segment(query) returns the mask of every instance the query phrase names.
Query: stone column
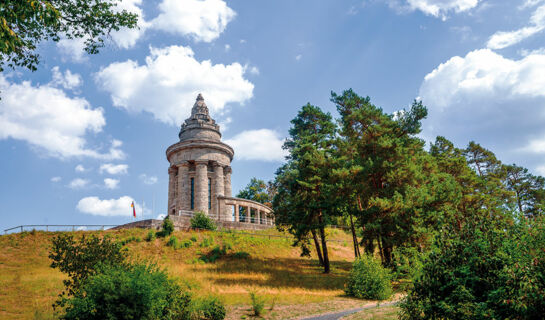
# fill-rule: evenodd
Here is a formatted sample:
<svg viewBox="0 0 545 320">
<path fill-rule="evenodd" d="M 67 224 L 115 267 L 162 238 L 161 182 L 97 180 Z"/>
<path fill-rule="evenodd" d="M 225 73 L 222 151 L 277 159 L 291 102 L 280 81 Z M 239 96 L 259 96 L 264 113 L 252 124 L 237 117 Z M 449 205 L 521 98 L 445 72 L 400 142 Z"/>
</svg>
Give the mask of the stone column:
<svg viewBox="0 0 545 320">
<path fill-rule="evenodd" d="M 232 197 L 231 180 L 231 176 L 232 170 L 230 166 L 226 166 L 223 171 L 224 173 L 224 196 L 228 197 Z"/>
<path fill-rule="evenodd" d="M 248 223 L 252 223 L 251 208 L 250 206 L 247 206 L 247 221 Z"/>
<path fill-rule="evenodd" d="M 178 203 L 176 211 L 176 215 L 178 215 L 178 210 L 190 210 L 190 205 L 189 200 L 190 202 L 189 185 L 189 163 L 185 161 L 178 165 L 178 186 L 177 197 Z"/>
<path fill-rule="evenodd" d="M 218 200 L 218 196 L 224 196 L 224 177 L 223 168 L 217 161 L 214 165 L 214 189 L 215 193 L 211 200 L 215 203 L 217 218 L 219 219 L 223 219 L 223 216 L 227 214 L 224 209 L 221 205 L 221 201 Z"/>
<path fill-rule="evenodd" d="M 235 222 L 239 222 L 239 206 L 237 203 L 235 206 Z"/>
<path fill-rule="evenodd" d="M 262 223 L 261 218 L 261 211 L 258 209 L 256 209 L 257 213 L 256 212 L 257 219 L 257 223 L 260 224 Z"/>
<path fill-rule="evenodd" d="M 208 161 L 196 161 L 196 170 L 194 183 L 195 191 L 194 199 L 195 207 L 195 211 L 202 211 L 208 215 L 208 176 L 207 169 Z"/>
<path fill-rule="evenodd" d="M 169 176 L 168 195 L 168 203 L 167 214 L 172 214 L 171 210 L 174 203 L 175 204 L 176 193 L 175 186 L 175 182 L 177 169 L 174 167 L 169 167 L 168 172 Z"/>
</svg>

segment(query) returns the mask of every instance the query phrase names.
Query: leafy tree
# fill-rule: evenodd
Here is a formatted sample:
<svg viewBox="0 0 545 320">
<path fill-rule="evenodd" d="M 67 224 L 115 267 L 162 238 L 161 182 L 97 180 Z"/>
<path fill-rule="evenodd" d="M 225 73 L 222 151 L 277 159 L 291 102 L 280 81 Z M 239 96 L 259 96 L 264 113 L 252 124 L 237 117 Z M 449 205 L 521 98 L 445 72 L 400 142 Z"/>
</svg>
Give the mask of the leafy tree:
<svg viewBox="0 0 545 320">
<path fill-rule="evenodd" d="M 66 313 L 60 318 L 77 320 L 94 319 L 182 319 L 190 319 L 191 313 L 191 294 L 182 291 L 181 287 L 168 277 L 166 272 L 152 265 L 137 264 L 130 266 L 100 266 L 100 272 L 87 278 L 78 292 L 71 298 L 66 300 Z"/>
<path fill-rule="evenodd" d="M 116 31 L 123 27 L 132 28 L 137 28 L 137 15 L 117 8 L 118 3 L 122 0 L 9 0 L 0 2 L 0 71 L 3 71 L 3 66 L 7 63 L 8 67 L 14 68 L 20 66 L 35 71 L 39 62 L 39 56 L 35 49 L 40 42 L 50 40 L 57 42 L 63 37 L 70 39 L 85 39 L 85 51 L 90 54 L 96 54 L 104 46 L 105 40 L 112 31 Z"/>
<path fill-rule="evenodd" d="M 421 102 L 414 102 L 408 112 L 404 110 L 393 115 L 385 114 L 382 109 L 372 104 L 369 97 L 361 97 L 349 89 L 341 95 L 332 93 L 332 100 L 341 116 L 339 120 L 340 128 L 338 146 L 341 164 L 334 172 L 338 202 L 347 202 L 347 212 L 356 216 L 363 235 L 363 242 L 367 252 L 373 253 L 377 244 L 382 261 L 386 266 L 391 264 L 393 248 L 403 245 L 423 247 L 429 244 L 449 204 L 447 201 L 454 191 L 452 178 L 438 170 L 434 159 L 423 150 L 424 142 L 414 136 L 420 132 L 420 121 L 428 114 Z"/>
<path fill-rule="evenodd" d="M 108 237 L 100 238 L 93 235 L 89 237 L 83 235 L 80 239 L 76 240 L 73 235 L 62 233 L 52 239 L 52 247 L 49 256 L 52 268 L 57 268 L 69 277 L 63 281 L 66 291 L 62 292 L 54 306 L 64 306 L 66 296 L 72 296 L 77 294 L 86 279 L 98 273 L 98 268 L 99 264 L 116 266 L 125 264 L 126 253 L 122 249 L 122 244 L 113 241 Z"/>
<path fill-rule="evenodd" d="M 514 197 L 514 201 L 519 212 L 527 216 L 542 215 L 545 211 L 545 178 L 533 175 L 525 168 L 513 164 L 511 165 L 502 165 L 502 173 L 503 181 L 507 189 L 513 193 Z"/>
<path fill-rule="evenodd" d="M 277 191 L 273 204 L 276 222 L 281 227 L 287 227 L 290 232 L 295 235 L 297 244 L 301 245 L 304 254 L 308 254 L 309 233 L 313 237 L 318 255 L 323 265 L 325 274 L 330 271 L 330 267 L 325 228 L 330 222 L 330 218 L 335 215 L 330 182 L 334 159 L 332 155 L 333 143 L 336 129 L 330 114 L 324 112 L 319 108 L 308 104 L 303 107 L 295 118 L 291 121 L 292 125 L 289 131 L 290 137 L 284 144 L 283 148 L 289 151 L 288 162 L 278 170 L 275 184 Z"/>
<path fill-rule="evenodd" d="M 421 274 L 413 279 L 414 287 L 408 294 L 401 306 L 402 310 L 401 319 L 540 319 L 545 311 L 545 222 L 542 216 L 532 221 L 521 217 L 515 221 L 504 219 L 488 219 L 487 217 L 475 216 L 463 225 L 461 231 L 448 226 L 437 240 L 433 249 L 425 260 Z"/>
<path fill-rule="evenodd" d="M 267 183 L 260 179 L 253 177 L 249 184 L 237 194 L 237 197 L 255 201 L 266 205 L 270 207 L 272 206 L 272 198 L 274 197 L 273 190 L 271 182 Z"/>
</svg>

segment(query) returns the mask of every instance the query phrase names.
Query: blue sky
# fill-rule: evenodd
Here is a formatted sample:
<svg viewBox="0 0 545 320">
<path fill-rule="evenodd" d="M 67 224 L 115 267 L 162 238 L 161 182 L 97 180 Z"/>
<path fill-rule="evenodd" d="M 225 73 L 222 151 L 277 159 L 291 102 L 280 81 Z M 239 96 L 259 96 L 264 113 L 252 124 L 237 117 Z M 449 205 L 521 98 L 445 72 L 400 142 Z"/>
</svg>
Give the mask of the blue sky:
<svg viewBox="0 0 545 320">
<path fill-rule="evenodd" d="M 321 1 L 123 0 L 121 6 L 140 15 L 140 29 L 118 31 L 99 55 L 87 56 L 81 50 L 81 42 L 67 40 L 39 45 L 42 61 L 37 72 L 6 70 L 0 77 L 0 202 L 1 228 L 24 224 L 118 224 L 132 221 L 129 203 L 135 199 L 140 216 L 144 200 L 144 219 L 166 212 L 168 175 L 165 149 L 176 141 L 181 121 L 188 117 L 197 93 L 202 92 L 213 116 L 222 126 L 223 139 L 235 148 L 232 181 L 234 194 L 253 178 L 272 179 L 283 158 L 281 144 L 298 109 L 309 101 L 336 115 L 329 92 L 353 88 L 389 113 L 405 108 L 416 98 L 422 99 L 429 111 L 421 137 L 429 141 L 442 134 L 462 148 L 472 139 L 495 152 L 502 161 L 526 166 L 535 174 L 545 174 L 545 0 L 405 0 Z"/>
</svg>

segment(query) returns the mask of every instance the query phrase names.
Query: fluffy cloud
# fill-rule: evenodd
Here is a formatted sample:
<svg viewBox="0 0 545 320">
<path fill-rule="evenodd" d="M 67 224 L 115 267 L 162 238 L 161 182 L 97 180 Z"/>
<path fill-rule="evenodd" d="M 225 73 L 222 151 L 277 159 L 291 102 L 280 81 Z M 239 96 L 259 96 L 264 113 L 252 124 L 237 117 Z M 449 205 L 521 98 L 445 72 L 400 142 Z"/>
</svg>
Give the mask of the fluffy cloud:
<svg viewBox="0 0 545 320">
<path fill-rule="evenodd" d="M 70 39 L 64 38 L 58 41 L 56 45 L 59 50 L 64 57 L 68 57 L 71 61 L 80 63 L 86 61 L 88 58 L 85 51 L 84 52 L 86 38 L 82 38 Z"/>
<path fill-rule="evenodd" d="M 76 207 L 79 211 L 88 214 L 100 216 L 124 216 L 131 217 L 133 211 L 131 207 L 131 203 L 135 200 L 128 196 L 123 196 L 117 199 L 102 200 L 97 197 L 93 196 L 83 198 L 79 201 Z M 135 203 L 136 212 L 138 213 L 142 211 L 142 207 Z"/>
<path fill-rule="evenodd" d="M 103 174 L 102 173 L 106 172 L 113 175 L 120 174 L 127 174 L 128 170 L 128 165 L 126 164 L 121 164 L 115 165 L 110 163 L 106 163 L 106 164 L 101 165 L 99 169 L 99 173 Z"/>
<path fill-rule="evenodd" d="M 420 89 L 420 96 L 429 108 L 429 118 L 424 123 L 424 136 L 431 140 L 438 134 L 454 140 L 459 146 L 465 146 L 470 140 L 474 140 L 498 153 L 500 158 L 507 162 L 516 162 L 535 170 L 544 163 L 541 152 L 545 152 L 545 82 L 545 54 L 531 54 L 519 60 L 508 59 L 487 49 L 470 52 L 464 57 L 457 56 L 440 65 L 425 77 Z"/>
<path fill-rule="evenodd" d="M 222 0 L 163 0 L 159 6 L 160 13 L 156 18 L 151 21 L 152 28 L 161 30 L 166 32 L 179 34 L 179 35 L 192 37 L 195 41 L 210 42 L 216 39 L 225 29 L 227 25 L 237 14 Z"/>
<path fill-rule="evenodd" d="M 80 75 L 76 73 L 76 74 L 72 73 L 70 70 L 66 70 L 63 75 L 58 66 L 52 67 L 52 79 L 51 83 L 54 85 L 61 86 L 62 88 L 72 90 L 80 86 L 83 82 L 83 81 Z"/>
<path fill-rule="evenodd" d="M 282 149 L 283 140 L 277 132 L 269 129 L 260 129 L 258 130 L 248 130 L 240 133 L 230 139 L 226 139 L 225 142 L 233 147 L 236 152 L 235 157 L 244 160 L 281 161 L 283 161 L 288 152 Z"/>
<path fill-rule="evenodd" d="M 80 189 L 86 187 L 89 183 L 89 181 L 85 179 L 77 178 L 71 181 L 68 186 L 69 187 L 73 189 Z"/>
<path fill-rule="evenodd" d="M 189 114 L 198 93 L 202 92 L 212 113 L 219 114 L 226 104 L 233 102 L 243 103 L 252 97 L 254 85 L 244 78 L 246 68 L 238 63 L 233 63 L 229 65 L 219 64 L 214 64 L 209 60 L 197 61 L 191 48 L 180 46 L 171 46 L 161 49 L 150 48 L 151 54 L 146 59 L 146 65 L 140 65 L 135 61 L 131 60 L 113 63 L 102 69 L 96 75 L 96 81 L 102 88 L 110 93 L 114 106 L 123 108 L 130 112 L 140 112 L 145 111 L 153 114 L 155 118 L 169 124 L 180 124 Z"/>
<path fill-rule="evenodd" d="M 63 158 L 83 156 L 100 159 L 121 159 L 125 154 L 119 149 L 120 141 L 114 140 L 109 152 L 103 153 L 98 150 L 88 148 L 85 136 L 88 132 L 95 133 L 101 132 L 106 122 L 104 117 L 102 108 L 92 108 L 86 99 L 76 97 L 72 98 L 67 96 L 65 92 L 48 84 L 41 86 L 33 86 L 29 80 L 18 84 L 8 82 L 4 76 L 0 75 L 0 89 L 2 96 L 0 103 L 0 139 L 12 138 L 25 141 L 34 146 L 46 151 L 47 155 Z"/>
<path fill-rule="evenodd" d="M 467 11 L 474 8 L 478 5 L 480 0 L 389 0 L 389 6 L 401 11 L 412 11 L 419 10 L 428 15 L 441 18 L 446 19 L 448 13 L 451 12 L 458 13 Z"/>
<path fill-rule="evenodd" d="M 144 184 L 151 185 L 157 183 L 158 179 L 156 176 L 149 176 L 145 174 L 141 174 L 139 177 L 142 181 Z"/>
<path fill-rule="evenodd" d="M 55 183 L 60 182 L 62 178 L 58 176 L 54 176 L 56 177 L 52 177 L 50 180 L 50 181 Z"/>
<path fill-rule="evenodd" d="M 75 171 L 78 172 L 85 172 L 86 170 L 84 166 L 80 164 L 79 164 L 75 167 Z"/>
<path fill-rule="evenodd" d="M 142 0 L 123 0 L 117 4 L 116 11 L 120 12 L 120 11 L 124 10 L 136 14 L 138 18 L 138 28 L 131 29 L 125 28 L 120 29 L 119 31 L 115 31 L 111 33 L 112 39 L 117 46 L 124 49 L 132 48 L 145 32 L 148 27 L 149 27 L 149 23 L 145 20 L 143 11 L 140 7 Z"/>
<path fill-rule="evenodd" d="M 530 19 L 530 24 L 527 26 L 517 30 L 508 32 L 497 32 L 491 36 L 487 43 L 487 47 L 491 49 L 502 49 L 511 46 L 520 42 L 544 30 L 545 28 L 545 5 L 541 5 L 543 6 L 538 7 L 532 15 Z"/>
<path fill-rule="evenodd" d="M 104 186 L 108 189 L 116 189 L 118 186 L 119 182 L 120 181 L 116 179 L 106 178 L 104 180 Z"/>
</svg>

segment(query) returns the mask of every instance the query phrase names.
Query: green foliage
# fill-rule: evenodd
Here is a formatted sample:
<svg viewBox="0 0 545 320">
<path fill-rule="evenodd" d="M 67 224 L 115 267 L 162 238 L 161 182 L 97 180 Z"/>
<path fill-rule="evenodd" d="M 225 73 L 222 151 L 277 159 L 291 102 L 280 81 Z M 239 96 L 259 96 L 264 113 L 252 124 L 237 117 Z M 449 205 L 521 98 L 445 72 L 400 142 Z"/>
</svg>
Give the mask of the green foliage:
<svg viewBox="0 0 545 320">
<path fill-rule="evenodd" d="M 232 254 L 232 257 L 236 259 L 248 259 L 250 256 L 251 255 L 247 252 L 243 251 L 239 251 Z"/>
<path fill-rule="evenodd" d="M 204 238 L 202 242 L 201 242 L 199 246 L 203 248 L 209 247 L 213 245 L 214 243 L 214 238 L 212 237 L 206 237 L 208 238 Z"/>
<path fill-rule="evenodd" d="M 271 206 L 274 195 L 274 188 L 272 182 L 267 183 L 260 179 L 253 177 L 250 182 L 246 187 L 239 191 L 236 197 L 241 198 L 252 200 L 266 205 Z"/>
<path fill-rule="evenodd" d="M 105 45 L 105 41 L 109 36 L 110 32 L 118 30 L 123 27 L 132 28 L 137 28 L 137 15 L 117 8 L 120 0 L 44 0 L 40 1 L 0 1 L 0 73 L 5 63 L 12 68 L 19 66 L 35 71 L 39 62 L 39 56 L 36 49 L 40 42 L 50 40 L 57 42 L 62 38 L 73 39 L 85 39 L 85 51 L 90 54 L 98 53 L 99 49 Z"/>
<path fill-rule="evenodd" d="M 208 230 L 216 230 L 216 226 L 212 219 L 205 214 L 205 213 L 201 211 L 197 211 L 194 215 L 190 220 L 191 228 L 195 229 Z"/>
<path fill-rule="evenodd" d="M 193 305 L 192 310 L 192 318 L 195 319 L 220 320 L 224 319 L 226 314 L 226 310 L 223 303 L 216 297 L 212 296 L 196 299 Z"/>
<path fill-rule="evenodd" d="M 174 247 L 172 248 L 177 249 L 179 245 L 177 237 L 173 236 L 171 236 L 168 241 L 166 245 L 169 246 Z"/>
<path fill-rule="evenodd" d="M 180 241 L 179 244 L 178 248 L 188 248 L 192 246 L 193 242 L 190 240 L 182 240 L 184 241 Z"/>
<path fill-rule="evenodd" d="M 89 277 L 83 284 L 80 290 L 70 299 L 66 301 L 67 307 L 62 319 L 153 319 L 189 319 L 191 298 L 190 294 L 182 291 L 179 285 L 167 277 L 166 272 L 152 265 L 141 265 L 137 264 L 129 267 L 119 266 L 103 266 L 99 273 Z"/>
<path fill-rule="evenodd" d="M 81 286 L 88 277 L 95 275 L 99 264 L 115 266 L 120 265 L 124 265 L 126 254 L 122 249 L 122 245 L 111 240 L 107 236 L 101 239 L 96 236 L 87 237 L 84 235 L 79 239 L 75 239 L 73 235 L 62 233 L 52 239 L 52 245 L 49 257 L 52 261 L 51 268 L 57 268 L 69 277 L 63 281 L 66 289 L 59 296 L 60 299 L 54 305 L 63 307 L 66 296 L 71 296 L 79 292 Z"/>
<path fill-rule="evenodd" d="M 252 291 L 249 292 L 249 293 L 251 300 L 252 309 L 254 313 L 254 315 L 259 317 L 263 314 L 265 303 L 265 299 L 261 296 L 259 296 L 256 292 Z"/>
<path fill-rule="evenodd" d="M 345 291 L 347 295 L 362 299 L 384 300 L 389 298 L 392 294 L 391 277 L 389 270 L 383 267 L 379 261 L 369 255 L 364 255 L 360 258 L 356 259 L 353 265 Z"/>
<path fill-rule="evenodd" d="M 149 230 L 145 239 L 148 242 L 150 242 L 156 239 L 156 234 L 154 230 Z"/>
<path fill-rule="evenodd" d="M 521 217 L 515 222 L 503 219 L 492 220 L 487 218 L 476 217 L 464 225 L 458 233 L 447 229 L 443 235 L 437 239 L 435 247 L 425 260 L 421 274 L 413 279 L 414 286 L 402 304 L 402 319 L 540 319 L 545 311 L 545 222 L 542 216 L 532 221 Z"/>
<path fill-rule="evenodd" d="M 166 237 L 170 235 L 174 230 L 174 225 L 173 223 L 168 216 L 163 220 L 162 230 L 158 232 L 157 233 L 157 237 Z"/>
<path fill-rule="evenodd" d="M 418 251 L 418 249 L 413 247 L 396 247 L 392 253 L 393 259 L 392 265 L 394 273 L 394 278 L 399 279 L 413 279 L 417 277 L 421 271 L 425 254 Z"/>
<path fill-rule="evenodd" d="M 209 253 L 205 255 L 201 255 L 200 260 L 201 260 L 206 263 L 213 263 L 220 258 L 225 256 L 227 253 L 227 248 L 225 245 L 221 247 L 219 246 L 214 247 Z"/>
<path fill-rule="evenodd" d="M 191 241 L 193 242 L 197 242 L 198 240 L 198 238 L 194 235 L 193 234 L 190 238 Z"/>
</svg>

